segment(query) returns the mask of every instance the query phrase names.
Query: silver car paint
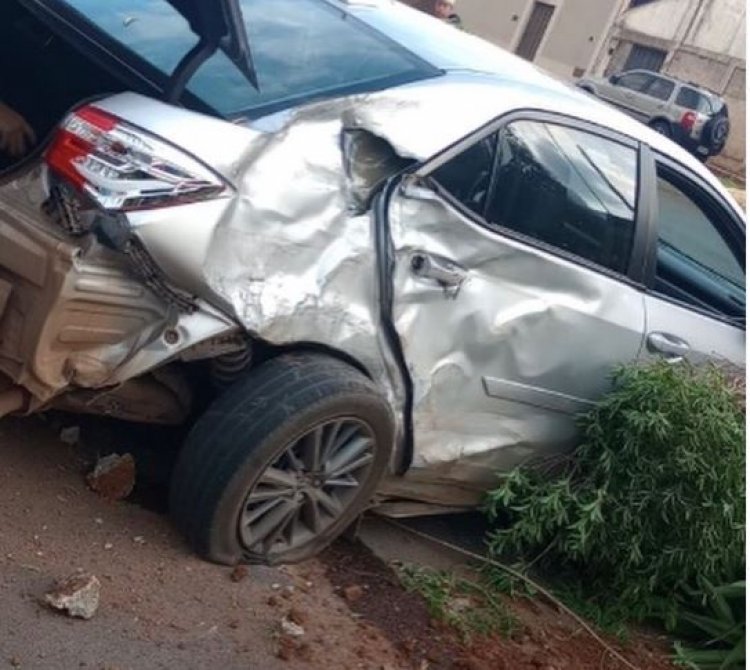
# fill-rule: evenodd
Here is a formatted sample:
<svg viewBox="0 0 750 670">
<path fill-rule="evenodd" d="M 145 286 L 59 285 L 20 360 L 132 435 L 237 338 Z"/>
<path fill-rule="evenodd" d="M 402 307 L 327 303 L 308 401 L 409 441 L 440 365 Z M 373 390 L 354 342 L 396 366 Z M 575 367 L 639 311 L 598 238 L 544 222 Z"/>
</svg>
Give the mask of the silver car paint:
<svg viewBox="0 0 750 670">
<path fill-rule="evenodd" d="M 168 324 L 184 335 L 170 345 L 157 333 L 144 348 L 115 365 L 110 378 L 125 379 L 159 365 L 206 338 L 234 330 L 238 322 L 249 332 L 275 344 L 314 342 L 340 350 L 359 360 L 380 384 L 399 417 L 404 397 L 401 379 L 382 334 L 374 239 L 376 222 L 371 212 L 361 213 L 361 184 L 347 177 L 341 132 L 357 128 L 387 141 L 399 156 L 423 162 L 502 114 L 519 109 L 540 109 L 581 117 L 644 141 L 660 153 L 675 156 L 730 201 L 721 184 L 696 161 L 666 139 L 605 105 L 548 78 L 523 61 L 431 20 L 427 30 L 443 33 L 417 38 L 416 52 L 445 53 L 446 76 L 378 93 L 321 103 L 256 122 L 232 124 L 127 93 L 96 104 L 193 154 L 228 181 L 226 196 L 213 202 L 129 215 L 131 225 L 171 280 L 205 300 L 199 313 Z M 605 388 L 606 367 L 613 359 L 630 360 L 638 354 L 645 325 L 644 301 L 610 279 L 510 241 L 500 243 L 445 208 L 443 202 L 401 194 L 391 203 L 396 265 L 396 322 L 407 353 L 417 401 L 415 467 L 402 479 L 386 479 L 382 492 L 435 502 L 471 504 L 499 469 L 531 454 L 536 446 L 552 451 L 568 444 L 574 435 L 569 411 L 583 407 Z M 409 254 L 420 249 L 457 261 L 468 277 L 454 296 L 409 273 Z M 377 27 L 395 26 L 414 34 L 422 19 L 395 4 L 379 3 L 378 8 L 352 7 L 351 11 Z M 600 325 L 579 342 L 572 335 L 592 320 Z M 508 295 L 496 304 L 490 294 L 501 285 Z M 459 241 L 450 224 L 460 225 L 467 238 Z M 610 356 L 599 337 L 616 345 Z M 425 226 L 438 212 L 441 218 L 432 229 Z"/>
<path fill-rule="evenodd" d="M 274 344 L 316 341 L 358 359 L 386 392 L 398 417 L 405 393 L 380 328 L 372 214 L 358 214 L 357 185 L 345 176 L 342 132 L 356 128 L 387 140 L 399 155 L 423 161 L 506 112 L 525 107 L 575 114 L 645 140 L 665 153 L 674 153 L 674 146 L 658 134 L 569 88 L 546 90 L 504 82 L 499 97 L 497 80 L 490 76 L 455 74 L 441 79 L 308 107 L 251 127 L 231 126 L 231 136 L 224 137 L 225 122 L 201 120 L 210 139 L 171 131 L 170 116 L 189 114 L 130 94 L 107 99 L 101 106 L 183 146 L 200 158 L 209 145 L 211 165 L 231 182 L 234 193 L 222 201 L 130 215 L 131 224 L 173 280 L 225 305 L 248 331 Z M 641 355 L 646 313 L 643 295 L 624 283 L 509 240 L 501 241 L 452 212 L 437 197 L 411 198 L 399 193 L 391 204 L 391 227 L 395 249 L 395 316 L 415 390 L 415 465 L 405 478 L 385 480 L 382 492 L 440 503 L 471 504 L 499 470 L 532 455 L 566 448 L 574 438 L 573 412 L 588 407 L 607 386 L 607 376 L 613 365 Z M 409 257 L 416 249 L 452 259 L 467 271 L 467 280 L 454 297 L 409 273 Z M 685 154 L 684 161 L 715 185 L 703 167 Z M 257 131 L 274 126 L 273 134 Z M 445 480 L 462 486 L 441 486 Z"/>
</svg>

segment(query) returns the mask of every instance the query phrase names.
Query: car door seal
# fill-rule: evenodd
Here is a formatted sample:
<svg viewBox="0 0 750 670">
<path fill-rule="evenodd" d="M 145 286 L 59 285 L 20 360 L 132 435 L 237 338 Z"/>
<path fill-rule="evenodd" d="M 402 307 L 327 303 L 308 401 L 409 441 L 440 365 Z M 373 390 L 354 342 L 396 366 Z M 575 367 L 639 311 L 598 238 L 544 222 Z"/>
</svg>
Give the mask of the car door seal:
<svg viewBox="0 0 750 670">
<path fill-rule="evenodd" d="M 380 321 L 386 340 L 400 372 L 404 389 L 403 418 L 403 439 L 401 459 L 396 472 L 400 475 L 405 474 L 412 464 L 414 451 L 413 414 L 413 384 L 398 333 L 393 320 L 393 292 L 394 262 L 391 249 L 387 211 L 391 195 L 400 184 L 405 171 L 402 171 L 390 178 L 375 201 L 375 232 L 376 260 L 378 271 L 380 302 Z"/>
</svg>

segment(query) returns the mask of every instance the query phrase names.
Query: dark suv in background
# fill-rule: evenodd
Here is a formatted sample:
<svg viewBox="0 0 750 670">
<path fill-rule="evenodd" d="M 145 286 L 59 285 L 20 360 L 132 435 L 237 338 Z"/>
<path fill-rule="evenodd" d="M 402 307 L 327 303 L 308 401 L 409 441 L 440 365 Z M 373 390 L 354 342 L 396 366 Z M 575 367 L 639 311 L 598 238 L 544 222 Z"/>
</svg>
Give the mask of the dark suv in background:
<svg viewBox="0 0 750 670">
<path fill-rule="evenodd" d="M 583 78 L 576 83 L 579 87 L 616 106 L 670 138 L 704 161 L 722 151 L 728 138 L 730 127 L 727 105 L 720 96 L 696 85 L 665 75 L 644 70 L 632 70 L 604 78 Z"/>
</svg>

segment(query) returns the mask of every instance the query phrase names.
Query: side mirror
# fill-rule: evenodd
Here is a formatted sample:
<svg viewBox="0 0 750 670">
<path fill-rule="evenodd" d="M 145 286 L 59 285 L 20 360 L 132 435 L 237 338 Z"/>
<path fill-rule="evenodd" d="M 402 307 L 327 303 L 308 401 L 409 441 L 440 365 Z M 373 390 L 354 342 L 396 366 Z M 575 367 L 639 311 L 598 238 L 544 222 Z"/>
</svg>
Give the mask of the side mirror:
<svg viewBox="0 0 750 670">
<path fill-rule="evenodd" d="M 620 78 L 620 74 L 612 74 L 608 79 L 608 80 L 611 84 L 615 85 L 619 82 Z"/>
</svg>

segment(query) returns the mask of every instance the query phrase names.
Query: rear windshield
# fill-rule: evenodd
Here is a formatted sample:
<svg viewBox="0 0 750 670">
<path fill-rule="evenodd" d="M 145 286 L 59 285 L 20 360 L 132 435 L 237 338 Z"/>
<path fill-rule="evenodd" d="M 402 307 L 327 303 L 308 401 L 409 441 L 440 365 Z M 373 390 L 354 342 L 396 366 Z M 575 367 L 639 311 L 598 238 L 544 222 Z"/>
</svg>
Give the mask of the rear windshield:
<svg viewBox="0 0 750 670">
<path fill-rule="evenodd" d="M 357 92 L 372 91 L 437 75 L 439 72 L 407 50 L 325 0 L 240 0 L 259 83 L 259 90 L 255 89 L 222 52 L 218 52 L 201 66 L 188 85 L 188 90 L 224 116 L 258 116 L 316 99 Z M 182 58 L 198 41 L 185 20 L 166 0 L 64 0 L 111 37 L 166 74 L 170 74 Z"/>
</svg>

